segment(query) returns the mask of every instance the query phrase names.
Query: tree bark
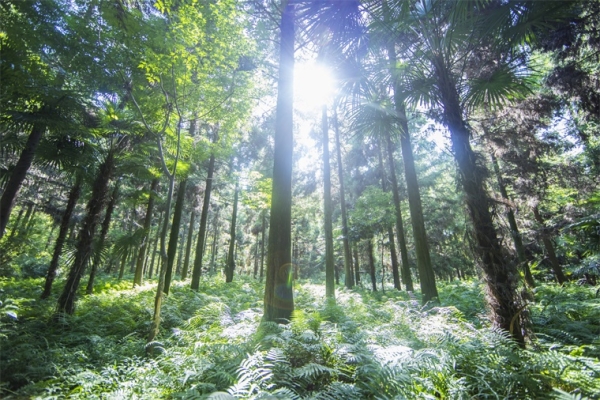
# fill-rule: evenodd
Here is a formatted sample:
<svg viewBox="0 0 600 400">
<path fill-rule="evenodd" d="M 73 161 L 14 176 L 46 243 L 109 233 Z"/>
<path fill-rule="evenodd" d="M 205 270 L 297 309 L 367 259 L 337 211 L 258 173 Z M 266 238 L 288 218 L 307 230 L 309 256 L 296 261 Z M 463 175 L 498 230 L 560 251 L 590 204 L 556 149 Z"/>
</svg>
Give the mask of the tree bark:
<svg viewBox="0 0 600 400">
<path fill-rule="evenodd" d="M 295 29 L 295 7 L 292 1 L 284 1 L 280 29 L 280 52 L 278 92 L 274 144 L 274 160 L 271 211 L 269 229 L 269 240 L 267 261 L 263 321 L 285 322 L 290 320 L 294 307 L 292 281 L 291 244 L 292 169 L 293 149 L 293 84 Z"/>
<path fill-rule="evenodd" d="M 116 202 L 118 196 L 119 184 L 117 183 L 114 188 L 108 205 L 105 213 L 105 217 L 102 224 L 101 228 L 101 232 L 97 246 L 94 250 L 95 253 L 92 264 L 92 268 L 86 289 L 86 294 L 90 295 L 93 291 L 93 287 L 96 274 L 101 258 L 101 254 L 103 249 L 106 237 L 110 226 L 112 214 L 114 210 Z"/>
<path fill-rule="evenodd" d="M 141 286 L 143 279 L 143 270 L 146 253 L 150 239 L 150 230 L 155 200 L 155 196 L 159 182 L 159 178 L 154 178 L 151 183 L 150 188 L 148 204 L 143 226 L 144 234 L 137 257 L 133 286 Z"/>
<path fill-rule="evenodd" d="M 47 272 L 43 293 L 41 295 L 41 299 L 47 299 L 50 295 L 54 279 L 55 279 L 59 261 L 67 235 L 70 221 L 78 199 L 79 199 L 81 192 L 83 178 L 83 174 L 77 174 L 76 180 L 69 193 L 66 209 L 62 216 L 59 232 L 54 249 L 53 256 Z"/>
<path fill-rule="evenodd" d="M 393 155 L 393 149 L 390 145 L 389 132 L 386 136 L 388 161 L 390 172 L 390 179 L 392 186 L 392 192 L 393 196 L 396 220 L 396 229 L 397 239 L 400 251 L 402 264 L 401 270 L 402 278 L 405 284 L 407 291 L 413 291 L 414 289 L 411 275 L 405 236 L 402 213 L 400 203 L 399 186 L 398 184 Z M 428 301 L 424 299 L 423 302 Z"/>
<path fill-rule="evenodd" d="M 167 265 L 165 273 L 164 293 L 168 295 L 173 273 L 173 268 L 176 256 L 182 213 L 185 197 L 185 192 L 187 181 L 187 179 L 183 179 L 179 185 L 171 229 L 169 240 L 167 258 Z"/>
<path fill-rule="evenodd" d="M 213 151 L 210 157 L 203 202 L 201 213 L 200 225 L 197 240 L 196 250 L 191 282 L 191 288 L 194 290 L 198 290 L 199 286 L 199 282 L 202 270 L 202 263 L 204 252 L 204 245 L 206 229 L 208 217 L 208 211 L 210 206 L 210 202 L 215 162 L 215 156 Z"/>
<path fill-rule="evenodd" d="M 322 105 L 322 120 L 321 124 L 322 132 L 322 146 L 323 178 L 324 196 L 323 194 L 325 249 L 326 298 L 335 299 L 335 273 L 333 241 L 332 212 L 331 187 L 330 154 L 329 156 L 329 137 L 328 133 L 329 129 L 327 114 L 327 105 Z"/>
<path fill-rule="evenodd" d="M 565 276 L 561 266 L 556 255 L 555 251 L 554 246 L 545 226 L 545 222 L 539 211 L 538 207 L 536 205 L 533 209 L 534 216 L 536 220 L 541 227 L 541 232 L 542 240 L 546 249 L 551 265 L 553 271 L 556 279 L 559 284 L 567 283 L 567 279 Z"/>
<path fill-rule="evenodd" d="M 342 161 L 341 150 L 339 126 L 337 117 L 337 113 L 334 108 L 333 119 L 333 123 L 335 135 L 336 147 L 337 162 L 340 190 L 340 201 L 342 225 L 342 239 L 344 252 L 344 256 L 345 286 L 350 289 L 354 286 L 355 282 L 353 273 L 352 256 L 348 234 L 348 222 L 343 173 L 343 165 Z"/>
<path fill-rule="evenodd" d="M 196 215 L 195 206 L 191 213 L 188 232 L 187 242 L 186 245 L 185 256 L 182 269 L 181 278 L 183 281 L 187 278 L 190 260 L 192 244 L 193 242 L 193 233 Z"/>
<path fill-rule="evenodd" d="M 114 169 L 114 157 L 112 149 L 108 154 L 106 160 L 102 163 L 100 167 L 92 189 L 92 194 L 87 206 L 87 213 L 80 232 L 74 261 L 69 273 L 66 284 L 63 291 L 58 300 L 57 309 L 57 313 L 62 313 L 73 314 L 75 310 L 75 302 L 78 288 L 83 274 L 92 252 L 92 246 L 95 229 L 101 212 L 104 205 L 109 181 Z"/>
<path fill-rule="evenodd" d="M 371 280 L 373 293 L 377 291 L 376 278 L 375 264 L 374 257 L 374 248 L 373 243 L 374 237 L 373 237 L 369 239 L 368 240 L 368 248 L 367 248 L 369 264 L 369 272 Z"/>
<path fill-rule="evenodd" d="M 226 282 L 228 283 L 233 281 L 233 277 L 236 263 L 236 258 L 234 253 L 236 240 L 236 225 L 237 219 L 238 197 L 239 196 L 238 189 L 238 183 L 236 182 L 234 197 L 230 234 L 230 239 L 228 255 L 226 270 Z"/>
<path fill-rule="evenodd" d="M 218 207 L 217 209 L 214 217 L 214 221 L 213 223 L 214 227 L 213 244 L 212 242 L 211 253 L 211 261 L 209 267 L 211 273 L 214 273 L 216 270 L 215 264 L 215 260 L 217 253 L 217 243 L 219 236 L 219 213 L 220 211 Z"/>
<path fill-rule="evenodd" d="M 266 210 L 262 210 L 262 222 L 261 243 L 261 256 L 259 277 L 259 281 L 262 282 L 264 274 L 264 267 L 265 245 L 265 234 L 266 228 L 265 224 L 266 220 Z"/>
<path fill-rule="evenodd" d="M 388 238 L 390 242 L 391 257 L 392 265 L 392 274 L 393 278 L 394 288 L 400 291 L 401 289 L 400 279 L 399 272 L 399 266 L 395 247 L 393 229 L 391 223 L 387 228 L 388 234 Z M 387 192 L 387 188 L 386 181 L 383 159 L 381 141 L 380 139 L 378 144 L 379 152 L 378 150 L 379 162 L 379 167 L 381 175 L 381 183 L 383 192 Z"/>
<path fill-rule="evenodd" d="M 358 243 L 355 243 L 354 250 L 354 258 L 355 264 L 354 268 L 355 276 L 355 281 L 357 285 L 360 284 L 360 261 L 358 253 Z"/>
<path fill-rule="evenodd" d="M 471 149 L 470 140 L 471 133 L 469 127 L 462 117 L 462 112 L 458 92 L 442 57 L 434 58 L 433 63 L 438 81 L 439 94 L 443 107 L 443 117 L 450 132 L 453 151 L 458 165 L 460 179 L 465 193 L 467 206 L 473 225 L 476 242 L 476 250 L 481 260 L 481 264 L 488 290 L 488 300 L 490 307 L 493 324 L 504 331 L 509 332 L 516 342 L 524 347 L 524 339 L 520 317 L 523 308 L 517 292 L 517 275 L 516 267 L 509 262 L 504 255 L 497 234 L 490 211 L 489 199 L 484 188 L 483 179 L 484 175 L 481 167 L 477 164 L 475 152 Z"/>
<path fill-rule="evenodd" d="M 511 234 L 519 262 L 520 265 L 523 271 L 526 284 L 531 288 L 535 288 L 535 282 L 532 275 L 526 255 L 525 249 L 512 207 L 508 207 L 506 215 L 510 226 Z M 494 153 L 492 151 L 491 155 L 493 167 L 498 183 L 501 195 L 505 200 L 510 201 L 500 169 L 498 161 Z"/>
<path fill-rule="evenodd" d="M 0 239 L 4 235 L 6 226 L 18 192 L 33 161 L 37 147 L 46 129 L 45 125 L 41 123 L 35 123 L 32 128 L 30 135 L 29 133 L 28 139 L 22 152 L 5 187 L 0 200 Z"/>
</svg>

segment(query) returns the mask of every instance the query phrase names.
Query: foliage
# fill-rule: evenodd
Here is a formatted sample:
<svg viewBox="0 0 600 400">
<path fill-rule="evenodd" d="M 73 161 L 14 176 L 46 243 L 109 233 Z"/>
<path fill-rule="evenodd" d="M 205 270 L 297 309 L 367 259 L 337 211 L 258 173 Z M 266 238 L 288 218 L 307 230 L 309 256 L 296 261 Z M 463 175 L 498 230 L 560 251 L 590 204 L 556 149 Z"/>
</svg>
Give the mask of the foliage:
<svg viewBox="0 0 600 400">
<path fill-rule="evenodd" d="M 443 305 L 426 309 L 405 293 L 390 290 L 376 295 L 362 289 L 338 291 L 336 304 L 323 303 L 324 287 L 307 282 L 296 285 L 296 310 L 290 325 L 260 324 L 262 286 L 255 281 L 242 277 L 226 285 L 221 279 L 202 279 L 199 292 L 190 291 L 186 282 L 175 282 L 163 311 L 163 332 L 152 345 L 158 350 L 152 358 L 144 355 L 145 339 L 151 316 L 154 292 L 152 283 L 131 290 L 129 281 L 100 280 L 95 295 L 84 297 L 75 315 L 49 320 L 54 302 L 37 300 L 42 279 L 2 279 L 0 334 L 3 355 L 1 389 L 4 396 L 43 398 L 151 398 L 202 399 L 214 392 L 246 399 L 260 399 L 269 395 L 281 399 L 494 398 L 550 398 L 561 393 L 595 398 L 600 389 L 599 302 L 592 287 L 541 285 L 535 293 L 537 302 L 531 308 L 535 338 L 529 350 L 521 350 L 504 335 L 490 329 L 484 311 L 482 285 L 474 281 L 439 285 Z"/>
</svg>

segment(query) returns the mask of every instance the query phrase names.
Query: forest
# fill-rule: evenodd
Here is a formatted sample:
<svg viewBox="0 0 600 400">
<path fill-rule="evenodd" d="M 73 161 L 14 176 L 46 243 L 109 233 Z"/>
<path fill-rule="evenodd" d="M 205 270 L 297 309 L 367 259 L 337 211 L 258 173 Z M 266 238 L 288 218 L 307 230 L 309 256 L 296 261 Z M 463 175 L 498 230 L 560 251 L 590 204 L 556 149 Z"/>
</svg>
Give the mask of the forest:
<svg viewBox="0 0 600 400">
<path fill-rule="evenodd" d="M 11 399 L 600 399 L 600 1 L 456 0 L 0 0 L 0 398 Z"/>
</svg>

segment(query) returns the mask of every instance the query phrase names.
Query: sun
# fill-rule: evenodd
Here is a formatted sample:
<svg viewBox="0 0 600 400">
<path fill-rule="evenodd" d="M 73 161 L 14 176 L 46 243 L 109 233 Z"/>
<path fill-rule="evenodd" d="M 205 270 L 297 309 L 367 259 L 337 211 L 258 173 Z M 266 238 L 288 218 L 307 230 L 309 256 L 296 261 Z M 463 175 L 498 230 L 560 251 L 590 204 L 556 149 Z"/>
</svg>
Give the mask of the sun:
<svg viewBox="0 0 600 400">
<path fill-rule="evenodd" d="M 296 64 L 294 71 L 294 104 L 295 108 L 302 112 L 310 112 L 318 109 L 324 104 L 329 104 L 332 100 L 334 94 L 335 84 L 333 75 L 329 68 L 322 64 L 313 61 L 311 62 L 301 62 Z"/>
</svg>

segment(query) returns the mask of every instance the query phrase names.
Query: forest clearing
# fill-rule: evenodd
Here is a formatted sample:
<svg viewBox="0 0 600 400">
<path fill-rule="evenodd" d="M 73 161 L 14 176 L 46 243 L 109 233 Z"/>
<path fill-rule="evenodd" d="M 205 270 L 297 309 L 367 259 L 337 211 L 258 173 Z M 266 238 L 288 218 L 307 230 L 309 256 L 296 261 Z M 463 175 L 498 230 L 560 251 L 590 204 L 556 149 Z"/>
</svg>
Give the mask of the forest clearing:
<svg viewBox="0 0 600 400">
<path fill-rule="evenodd" d="M 460 0 L 1 0 L 0 9 L 0 394 L 3 398 L 338 399 L 599 399 L 600 391 L 600 1 Z"/>
</svg>

